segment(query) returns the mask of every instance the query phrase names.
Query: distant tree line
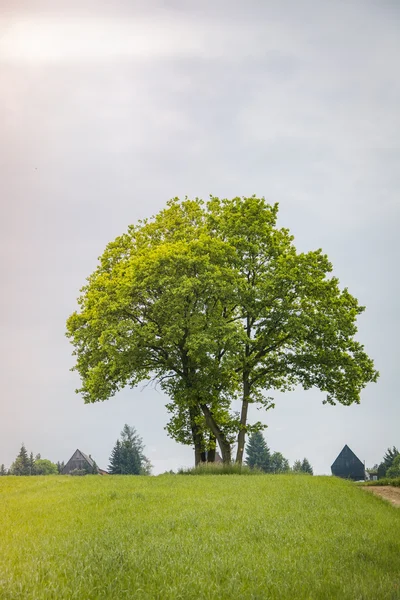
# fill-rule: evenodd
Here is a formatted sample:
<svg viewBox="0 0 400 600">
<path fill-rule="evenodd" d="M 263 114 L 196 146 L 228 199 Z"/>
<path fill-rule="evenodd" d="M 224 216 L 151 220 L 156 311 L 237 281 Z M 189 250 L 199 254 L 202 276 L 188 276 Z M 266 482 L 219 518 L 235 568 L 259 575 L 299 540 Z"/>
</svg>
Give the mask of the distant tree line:
<svg viewBox="0 0 400 600">
<path fill-rule="evenodd" d="M 6 469 L 4 464 L 0 464 L 0 476 L 10 475 L 25 476 L 48 475 L 60 474 L 65 464 L 60 462 L 54 463 L 47 459 L 42 458 L 38 453 L 35 457 L 31 451 L 29 455 L 24 443 L 22 443 L 20 451 L 9 469 Z"/>
<path fill-rule="evenodd" d="M 246 464 L 251 468 L 258 469 L 266 473 L 304 473 L 313 475 L 313 469 L 307 458 L 300 460 L 296 460 L 291 468 L 288 460 L 279 452 L 271 452 L 261 432 L 259 431 L 252 434 L 249 439 L 246 449 Z"/>
<path fill-rule="evenodd" d="M 149 475 L 151 471 L 152 466 L 149 460 L 144 453 L 144 444 L 142 439 L 134 427 L 125 424 L 109 458 L 110 464 L 108 470 L 108 474 L 135 475 Z M 54 463 L 47 459 L 42 459 L 40 453 L 34 457 L 32 452 L 29 454 L 24 444 L 22 444 L 20 451 L 9 469 L 6 469 L 4 464 L 0 464 L 0 476 L 11 475 L 23 476 L 44 475 L 52 475 L 61 474 L 65 466 L 64 462 L 60 462 Z M 68 474 L 81 476 L 89 474 L 97 474 L 99 471 L 97 464 L 93 460 L 93 465 L 88 465 L 83 468 L 73 470 Z"/>
</svg>

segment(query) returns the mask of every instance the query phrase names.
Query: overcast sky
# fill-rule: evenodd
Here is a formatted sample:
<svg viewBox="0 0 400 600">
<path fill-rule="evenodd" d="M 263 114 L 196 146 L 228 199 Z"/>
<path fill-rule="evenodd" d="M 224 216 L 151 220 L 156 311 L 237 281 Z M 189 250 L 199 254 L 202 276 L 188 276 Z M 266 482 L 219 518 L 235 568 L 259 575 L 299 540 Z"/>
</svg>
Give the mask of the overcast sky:
<svg viewBox="0 0 400 600">
<path fill-rule="evenodd" d="M 366 387 L 359 406 L 322 406 L 323 394 L 315 390 L 276 395 L 276 409 L 263 414 L 254 410 L 252 416 L 269 424 L 265 435 L 272 450 L 280 450 L 290 461 L 307 456 L 317 473 L 327 473 L 345 442 L 369 466 L 380 461 L 387 446 L 400 445 L 399 347 L 400 103 L 400 3 L 396 0 L 324 1 L 195 1 L 135 2 L 14 0 L 0 7 L 0 247 L 1 251 L 0 342 L 0 462 L 10 466 L 23 441 L 29 450 L 55 461 L 67 461 L 76 448 L 91 454 L 103 469 L 124 422 L 135 426 L 143 438 L 156 473 L 193 463 L 192 450 L 169 439 L 164 429 L 167 419 L 164 396 L 153 388 L 126 390 L 107 402 L 88 406 L 73 392 L 79 384 L 65 331 L 65 320 L 76 307 L 76 297 L 106 244 L 139 219 L 156 213 L 170 197 L 259 195 L 280 204 L 280 225 L 290 228 L 301 251 L 322 247 L 334 264 L 334 273 L 367 308 L 359 321 L 359 336 L 381 373 L 379 382 Z"/>
</svg>

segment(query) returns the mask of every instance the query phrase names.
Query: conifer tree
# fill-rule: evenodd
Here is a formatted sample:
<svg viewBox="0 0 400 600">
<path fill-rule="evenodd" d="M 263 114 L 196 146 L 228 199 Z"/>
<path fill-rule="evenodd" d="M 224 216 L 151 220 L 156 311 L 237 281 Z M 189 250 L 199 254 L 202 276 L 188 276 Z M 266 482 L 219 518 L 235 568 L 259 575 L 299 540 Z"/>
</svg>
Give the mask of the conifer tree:
<svg viewBox="0 0 400 600">
<path fill-rule="evenodd" d="M 296 460 L 293 465 L 292 470 L 293 472 L 298 473 L 302 471 L 302 462 L 300 460 Z"/>
<path fill-rule="evenodd" d="M 388 448 L 383 458 L 383 460 L 380 464 L 378 468 L 378 479 L 386 477 L 388 471 L 392 466 L 395 459 L 398 454 L 399 456 L 399 451 L 394 445 L 393 448 Z"/>
<path fill-rule="evenodd" d="M 269 472 L 274 473 L 284 473 L 290 471 L 289 461 L 279 452 L 274 452 L 271 456 L 270 461 L 270 465 Z"/>
<path fill-rule="evenodd" d="M 308 474 L 313 475 L 313 469 L 307 458 L 304 458 L 301 464 L 301 471 Z"/>
<path fill-rule="evenodd" d="M 6 465 L 2 464 L 0 466 L 0 476 L 4 476 L 7 475 L 7 470 L 6 472 L 5 466 Z"/>
<path fill-rule="evenodd" d="M 251 468 L 257 468 L 265 472 L 269 472 L 270 455 L 270 451 L 266 442 L 261 432 L 259 431 L 253 433 L 250 437 L 246 449 L 246 455 L 247 453 L 246 464 Z"/>
<path fill-rule="evenodd" d="M 12 465 L 10 469 L 11 474 L 23 476 L 24 475 L 30 475 L 30 463 L 27 451 L 23 443 L 20 450 L 20 451 L 16 459 Z"/>
<path fill-rule="evenodd" d="M 122 474 L 121 459 L 121 443 L 119 439 L 117 439 L 116 443 L 111 453 L 109 461 L 111 461 L 107 471 L 111 474 Z"/>
<path fill-rule="evenodd" d="M 390 478 L 396 478 L 400 477 L 400 454 L 398 454 L 394 459 L 391 466 L 387 469 L 386 476 Z"/>
<path fill-rule="evenodd" d="M 33 455 L 33 452 L 31 452 L 29 456 L 29 475 L 34 475 L 36 474 L 35 469 L 35 459 Z"/>
<path fill-rule="evenodd" d="M 150 474 L 151 466 L 149 459 L 144 454 L 144 445 L 142 439 L 134 428 L 126 424 L 121 432 L 121 440 L 118 438 L 110 456 L 109 474 L 119 474 L 142 475 Z"/>
</svg>

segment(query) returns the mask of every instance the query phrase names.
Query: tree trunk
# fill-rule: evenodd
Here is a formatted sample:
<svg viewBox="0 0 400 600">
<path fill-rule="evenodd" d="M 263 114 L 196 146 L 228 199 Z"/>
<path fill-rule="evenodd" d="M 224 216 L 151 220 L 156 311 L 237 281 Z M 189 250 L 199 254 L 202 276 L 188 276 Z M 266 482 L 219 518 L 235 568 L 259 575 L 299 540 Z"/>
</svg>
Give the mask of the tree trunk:
<svg viewBox="0 0 400 600">
<path fill-rule="evenodd" d="M 249 404 L 248 399 L 250 395 L 250 387 L 248 379 L 248 373 L 245 372 L 243 375 L 243 396 L 241 413 L 240 424 L 240 430 L 238 436 L 238 443 L 236 459 L 236 463 L 242 465 L 243 460 L 245 443 L 248 406 Z"/>
<path fill-rule="evenodd" d="M 209 446 L 207 454 L 207 462 L 213 463 L 215 462 L 216 452 L 216 440 L 215 436 L 211 433 L 210 432 L 209 439 Z"/>
<path fill-rule="evenodd" d="M 191 428 L 193 439 L 195 454 L 195 466 L 197 467 L 201 462 L 205 462 L 204 443 L 203 433 L 200 426 L 196 423 L 196 419 L 199 415 L 199 411 L 194 407 L 190 407 L 189 412 L 190 416 Z"/>
<path fill-rule="evenodd" d="M 231 464 L 231 449 L 230 444 L 226 438 L 224 434 L 220 429 L 214 419 L 211 411 L 205 403 L 200 405 L 206 420 L 207 425 L 218 442 L 221 451 L 222 457 L 223 462 L 227 464 Z"/>
</svg>

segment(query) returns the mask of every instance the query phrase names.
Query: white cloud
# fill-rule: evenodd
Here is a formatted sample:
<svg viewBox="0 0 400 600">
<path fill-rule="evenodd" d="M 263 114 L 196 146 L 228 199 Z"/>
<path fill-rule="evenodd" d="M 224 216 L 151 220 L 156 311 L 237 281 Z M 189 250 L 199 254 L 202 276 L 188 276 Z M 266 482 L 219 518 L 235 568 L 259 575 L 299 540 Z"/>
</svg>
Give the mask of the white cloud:
<svg viewBox="0 0 400 600">
<path fill-rule="evenodd" d="M 0 41 L 0 57 L 10 60 L 37 62 L 42 61 L 50 62 L 59 61 L 106 59 L 126 56 L 144 58 L 173 55 L 183 52 L 196 52 L 200 50 L 198 36 L 188 35 L 178 22 L 156 20 L 148 21 L 138 18 L 133 19 L 83 19 L 27 18 L 14 19 L 5 26 Z"/>
</svg>

